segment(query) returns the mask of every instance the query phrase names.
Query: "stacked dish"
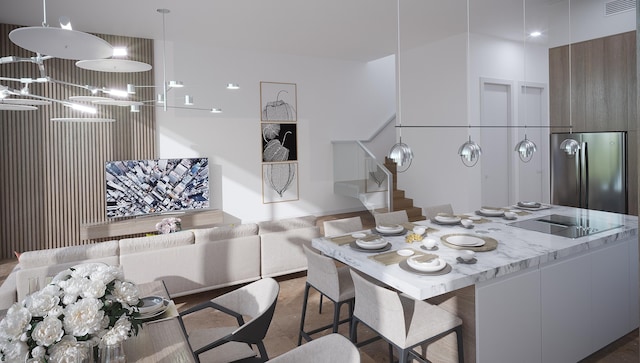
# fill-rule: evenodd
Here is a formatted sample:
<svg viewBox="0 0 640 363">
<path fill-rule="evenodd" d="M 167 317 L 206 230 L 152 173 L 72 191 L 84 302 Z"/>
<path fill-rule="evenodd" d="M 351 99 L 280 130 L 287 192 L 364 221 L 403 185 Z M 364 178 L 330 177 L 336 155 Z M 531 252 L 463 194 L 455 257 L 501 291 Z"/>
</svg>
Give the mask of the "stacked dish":
<svg viewBox="0 0 640 363">
<path fill-rule="evenodd" d="M 534 211 L 544 209 L 549 209 L 550 207 L 551 206 L 547 205 L 537 202 L 523 201 L 517 203 L 514 207 L 519 209 L 530 210 Z"/>
<path fill-rule="evenodd" d="M 377 238 L 375 239 L 356 239 L 355 243 L 359 247 L 363 249 L 371 250 L 380 249 L 384 248 L 387 244 L 388 242 L 383 238 Z"/>
<path fill-rule="evenodd" d="M 496 217 L 503 216 L 504 214 L 504 210 L 500 208 L 490 207 L 484 207 L 484 206 L 477 212 L 481 215 L 492 217 Z"/>
<path fill-rule="evenodd" d="M 143 305 L 138 308 L 140 315 L 140 319 L 149 319 L 160 315 L 166 311 L 170 302 L 159 296 L 148 296 L 140 299 Z"/>
<path fill-rule="evenodd" d="M 392 225 L 388 225 L 380 224 L 382 225 L 378 225 L 375 227 L 376 231 L 382 234 L 389 234 L 387 235 L 394 234 L 400 234 L 404 232 L 405 228 L 401 225 L 394 224 Z"/>
<path fill-rule="evenodd" d="M 463 247 L 479 247 L 485 245 L 485 240 L 481 238 L 471 235 L 465 235 L 459 234 L 457 235 L 453 235 L 443 236 L 444 240 L 448 243 L 458 246 Z"/>
<path fill-rule="evenodd" d="M 443 213 L 439 213 L 431 220 L 438 224 L 455 224 L 460 223 L 461 219 L 460 217 L 449 214 Z"/>
<path fill-rule="evenodd" d="M 409 267 L 418 271 L 425 272 L 435 272 L 444 269 L 447 265 L 446 261 L 434 255 L 418 255 L 409 257 L 406 261 Z"/>
</svg>

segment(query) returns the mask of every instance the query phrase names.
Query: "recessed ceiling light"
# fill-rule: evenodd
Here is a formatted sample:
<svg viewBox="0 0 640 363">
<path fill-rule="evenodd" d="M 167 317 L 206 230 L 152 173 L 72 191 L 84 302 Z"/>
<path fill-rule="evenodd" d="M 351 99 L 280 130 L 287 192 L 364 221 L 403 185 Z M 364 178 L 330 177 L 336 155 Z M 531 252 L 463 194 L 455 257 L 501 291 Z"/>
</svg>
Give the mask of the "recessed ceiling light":
<svg viewBox="0 0 640 363">
<path fill-rule="evenodd" d="M 114 47 L 113 50 L 113 57 L 124 57 L 128 55 L 127 48 L 125 47 Z"/>
<path fill-rule="evenodd" d="M 213 113 L 222 113 L 222 109 L 218 108 L 212 108 L 210 112 Z"/>
<path fill-rule="evenodd" d="M 534 31 L 530 33 L 530 36 L 533 37 L 538 37 L 542 35 L 543 34 L 539 31 Z"/>
<path fill-rule="evenodd" d="M 233 90 L 238 89 L 240 88 L 238 84 L 232 83 L 228 83 L 227 85 L 227 89 L 229 89 Z"/>
</svg>

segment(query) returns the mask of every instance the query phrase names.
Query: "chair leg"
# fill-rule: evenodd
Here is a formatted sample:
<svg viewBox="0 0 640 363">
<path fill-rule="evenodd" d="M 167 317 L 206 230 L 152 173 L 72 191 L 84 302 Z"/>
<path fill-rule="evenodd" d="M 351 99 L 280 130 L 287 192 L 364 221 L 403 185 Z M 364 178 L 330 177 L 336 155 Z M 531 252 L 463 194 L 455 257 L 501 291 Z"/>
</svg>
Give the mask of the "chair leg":
<svg viewBox="0 0 640 363">
<path fill-rule="evenodd" d="M 260 357 L 263 362 L 265 362 L 269 360 L 268 354 L 267 354 L 265 346 L 262 340 L 260 342 L 256 344 L 260 353 Z"/>
<path fill-rule="evenodd" d="M 310 284 L 306 282 L 303 300 L 303 305 L 301 317 L 299 334 L 298 341 L 298 346 L 300 346 L 302 341 L 302 336 L 304 329 L 304 323 L 306 315 L 306 311 L 307 307 Z"/>
<path fill-rule="evenodd" d="M 464 363 L 464 356 L 463 341 L 462 330 L 462 326 L 460 326 L 455 329 L 457 339 L 458 355 L 458 362 L 460 363 Z"/>
<path fill-rule="evenodd" d="M 334 307 L 333 326 L 333 333 L 337 333 L 338 332 L 339 318 L 340 313 L 341 303 L 335 303 L 334 301 Z"/>
<path fill-rule="evenodd" d="M 358 320 L 356 317 L 352 317 L 352 320 L 350 326 L 350 339 L 353 344 L 356 344 L 357 342 L 357 328 Z"/>
<path fill-rule="evenodd" d="M 323 296 L 324 296 L 321 292 L 320 294 L 319 309 L 319 314 L 322 314 Z"/>
</svg>

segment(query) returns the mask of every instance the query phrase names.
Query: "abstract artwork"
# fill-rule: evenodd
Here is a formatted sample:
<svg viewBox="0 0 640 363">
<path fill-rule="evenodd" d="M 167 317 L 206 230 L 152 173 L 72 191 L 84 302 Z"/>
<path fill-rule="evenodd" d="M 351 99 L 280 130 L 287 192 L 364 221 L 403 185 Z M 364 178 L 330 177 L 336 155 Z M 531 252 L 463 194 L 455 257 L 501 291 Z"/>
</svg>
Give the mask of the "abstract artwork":
<svg viewBox="0 0 640 363">
<path fill-rule="evenodd" d="M 271 203 L 298 200 L 298 163 L 284 162 L 282 163 L 265 163 L 262 165 L 263 193 L 263 203 Z"/>
<path fill-rule="evenodd" d="M 297 122 L 297 89 L 296 84 L 290 83 L 260 82 L 261 112 L 261 121 L 266 122 Z"/>
</svg>

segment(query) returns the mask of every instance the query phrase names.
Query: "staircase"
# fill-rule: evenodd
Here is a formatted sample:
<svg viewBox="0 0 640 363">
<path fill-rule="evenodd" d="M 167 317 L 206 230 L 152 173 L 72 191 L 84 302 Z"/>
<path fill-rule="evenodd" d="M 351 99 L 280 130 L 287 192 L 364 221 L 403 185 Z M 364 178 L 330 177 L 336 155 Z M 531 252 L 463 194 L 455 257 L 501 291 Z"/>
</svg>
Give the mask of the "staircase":
<svg viewBox="0 0 640 363">
<path fill-rule="evenodd" d="M 393 175 L 393 211 L 405 210 L 406 211 L 410 221 L 418 221 L 427 219 L 422 214 L 422 208 L 413 206 L 413 199 L 407 198 L 405 196 L 405 191 L 397 189 L 397 166 L 395 162 L 387 157 L 385 157 L 384 165 Z"/>
</svg>

